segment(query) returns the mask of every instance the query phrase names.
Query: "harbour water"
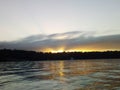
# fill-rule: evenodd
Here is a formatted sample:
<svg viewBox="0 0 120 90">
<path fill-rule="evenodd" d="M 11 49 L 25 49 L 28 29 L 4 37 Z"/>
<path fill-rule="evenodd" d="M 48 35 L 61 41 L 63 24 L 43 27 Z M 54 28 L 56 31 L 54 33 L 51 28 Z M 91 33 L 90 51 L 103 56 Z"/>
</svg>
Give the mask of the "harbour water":
<svg viewBox="0 0 120 90">
<path fill-rule="evenodd" d="M 74 60 L 66 61 L 62 60 L 58 61 L 36 61 L 16 62 L 0 62 L 0 90 L 120 90 L 120 59 L 112 59 L 106 60 L 108 59 L 105 59 L 101 60 Z"/>
</svg>

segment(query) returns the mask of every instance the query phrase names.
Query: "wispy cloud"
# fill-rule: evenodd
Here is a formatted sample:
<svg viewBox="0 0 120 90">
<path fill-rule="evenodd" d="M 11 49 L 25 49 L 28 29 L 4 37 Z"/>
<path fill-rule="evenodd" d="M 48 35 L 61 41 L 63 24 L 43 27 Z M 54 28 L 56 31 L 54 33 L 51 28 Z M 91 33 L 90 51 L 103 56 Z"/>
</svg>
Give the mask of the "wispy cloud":
<svg viewBox="0 0 120 90">
<path fill-rule="evenodd" d="M 87 49 L 96 50 L 120 50 L 120 35 L 116 35 L 100 36 L 96 36 L 94 32 L 85 32 L 75 31 L 73 32 L 59 33 L 47 35 L 41 35 L 43 34 L 37 35 L 36 35 L 24 38 L 16 41 L 8 42 L 0 42 L 0 48 L 3 49 L 1 48 L 17 49 L 30 50 L 43 51 L 50 48 L 51 49 L 56 50 L 62 47 L 63 48 L 65 49 L 63 50 L 70 50 L 85 49 L 89 50 Z"/>
</svg>

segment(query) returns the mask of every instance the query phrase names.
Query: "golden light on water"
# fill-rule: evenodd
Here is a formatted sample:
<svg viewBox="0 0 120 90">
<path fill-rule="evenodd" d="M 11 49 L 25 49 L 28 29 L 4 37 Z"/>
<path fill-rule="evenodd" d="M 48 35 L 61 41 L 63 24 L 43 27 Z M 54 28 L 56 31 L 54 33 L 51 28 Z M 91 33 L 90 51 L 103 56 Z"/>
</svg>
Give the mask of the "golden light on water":
<svg viewBox="0 0 120 90">
<path fill-rule="evenodd" d="M 64 82 L 64 74 L 65 76 L 64 71 L 64 61 L 60 61 L 58 62 L 50 62 L 47 64 L 45 63 L 44 65 L 46 68 L 50 68 L 48 69 L 52 74 L 47 76 L 50 78 L 51 79 L 56 79 L 54 78 L 59 77 L 59 80 L 63 82 Z M 47 78 L 47 77 L 46 76 L 46 78 Z"/>
<path fill-rule="evenodd" d="M 65 83 L 66 81 L 65 82 L 65 77 L 69 75 L 69 76 L 73 76 L 86 75 L 91 73 L 96 72 L 96 69 L 91 69 L 91 67 L 96 66 L 98 65 L 95 63 L 91 63 L 91 61 L 79 61 L 66 63 L 65 61 L 58 61 L 54 62 L 48 62 L 46 63 L 48 64 L 44 63 L 44 67 L 49 69 L 46 69 L 52 73 L 48 75 L 44 78 L 49 79 L 47 78 L 52 79 L 56 79 L 56 78 Z M 65 71 L 66 68 L 70 70 L 71 71 L 66 72 L 68 71 Z M 67 64 L 67 68 L 66 66 Z M 104 61 L 103 62 L 104 64 Z"/>
<path fill-rule="evenodd" d="M 64 67 L 64 61 L 60 61 L 59 65 L 60 69 L 59 70 L 59 74 L 61 77 L 64 76 L 64 71 L 63 73 Z"/>
</svg>

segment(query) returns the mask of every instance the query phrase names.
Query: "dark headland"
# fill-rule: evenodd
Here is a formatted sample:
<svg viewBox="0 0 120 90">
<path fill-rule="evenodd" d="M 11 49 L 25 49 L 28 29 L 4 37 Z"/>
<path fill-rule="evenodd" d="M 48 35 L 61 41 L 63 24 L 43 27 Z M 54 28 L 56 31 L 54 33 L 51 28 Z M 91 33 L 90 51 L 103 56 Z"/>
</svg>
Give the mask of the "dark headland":
<svg viewBox="0 0 120 90">
<path fill-rule="evenodd" d="M 51 60 L 67 60 L 76 59 L 74 60 L 80 59 L 78 60 L 83 59 L 119 59 L 120 57 L 120 51 L 110 51 L 96 52 L 98 51 L 94 52 L 68 52 L 56 53 L 52 53 L 48 52 L 50 53 L 38 52 L 32 51 L 18 50 L 2 49 L 0 51 L 0 61 L 36 61 Z"/>
</svg>

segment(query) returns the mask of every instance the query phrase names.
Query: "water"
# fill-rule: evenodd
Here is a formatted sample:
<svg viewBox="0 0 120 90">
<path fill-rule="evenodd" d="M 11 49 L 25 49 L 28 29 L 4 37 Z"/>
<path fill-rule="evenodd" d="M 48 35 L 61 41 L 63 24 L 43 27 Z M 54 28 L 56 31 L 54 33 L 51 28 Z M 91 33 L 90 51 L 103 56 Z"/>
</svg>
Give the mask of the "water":
<svg viewBox="0 0 120 90">
<path fill-rule="evenodd" d="M 120 90 L 120 59 L 117 60 L 113 59 L 111 60 L 81 60 L 61 61 L 42 61 L 28 62 L 30 61 L 24 62 L 0 62 L 0 90 Z"/>
</svg>

